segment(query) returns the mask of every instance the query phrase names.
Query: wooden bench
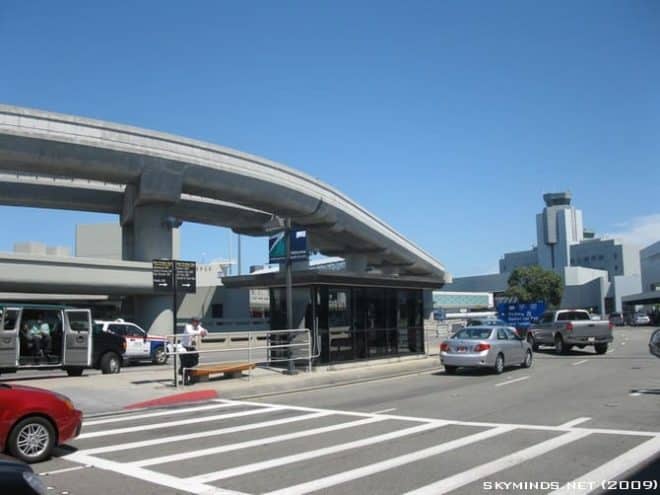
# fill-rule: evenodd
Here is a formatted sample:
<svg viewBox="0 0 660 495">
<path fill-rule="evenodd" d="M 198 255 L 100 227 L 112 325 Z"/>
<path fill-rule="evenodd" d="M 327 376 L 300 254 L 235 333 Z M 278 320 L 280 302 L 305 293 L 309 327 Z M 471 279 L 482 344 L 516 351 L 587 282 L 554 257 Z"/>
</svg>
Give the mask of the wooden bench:
<svg viewBox="0 0 660 495">
<path fill-rule="evenodd" d="M 234 363 L 228 363 L 205 365 L 195 367 L 186 371 L 191 383 L 194 383 L 204 381 L 204 382 L 208 381 L 211 374 L 224 374 L 224 376 L 230 376 L 234 378 L 242 376 L 243 371 L 254 369 L 256 367 L 255 363 L 238 362 Z"/>
</svg>

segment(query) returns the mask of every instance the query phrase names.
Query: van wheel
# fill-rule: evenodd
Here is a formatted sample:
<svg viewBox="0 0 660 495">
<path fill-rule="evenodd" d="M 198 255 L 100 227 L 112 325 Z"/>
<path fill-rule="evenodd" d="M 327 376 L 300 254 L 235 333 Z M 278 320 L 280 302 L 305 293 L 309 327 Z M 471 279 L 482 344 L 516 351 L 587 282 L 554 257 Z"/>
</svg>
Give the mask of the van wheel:
<svg viewBox="0 0 660 495">
<path fill-rule="evenodd" d="M 74 367 L 76 368 L 66 368 L 66 373 L 67 371 L 68 376 L 82 376 L 83 372 L 83 368 L 79 367 Z"/>
<path fill-rule="evenodd" d="M 42 461 L 50 457 L 52 449 L 55 443 L 55 431 L 51 423 L 46 418 L 37 416 L 32 416 L 23 419 L 13 427 L 8 438 L 7 446 L 11 455 L 27 463 L 33 463 Z"/>
<path fill-rule="evenodd" d="M 152 362 L 153 364 L 162 365 L 167 363 L 168 359 L 169 356 L 165 353 L 165 351 L 163 347 L 158 347 L 154 352 L 152 358 Z"/>
<path fill-rule="evenodd" d="M 121 368 L 121 361 L 119 357 L 116 353 L 112 352 L 108 352 L 102 356 L 100 363 L 100 368 L 103 374 L 112 374 L 119 373 Z"/>
</svg>

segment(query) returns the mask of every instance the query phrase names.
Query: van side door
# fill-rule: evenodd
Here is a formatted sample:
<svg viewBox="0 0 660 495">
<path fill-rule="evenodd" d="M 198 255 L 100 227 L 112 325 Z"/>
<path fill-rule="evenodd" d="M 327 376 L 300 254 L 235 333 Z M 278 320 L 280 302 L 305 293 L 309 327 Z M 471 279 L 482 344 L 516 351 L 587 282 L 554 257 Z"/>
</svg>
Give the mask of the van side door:
<svg viewBox="0 0 660 495">
<path fill-rule="evenodd" d="M 19 354 L 20 337 L 19 332 L 22 310 L 18 308 L 4 307 L 2 313 L 2 317 L 0 320 L 0 368 L 18 368 Z"/>
<path fill-rule="evenodd" d="M 63 363 L 66 366 L 91 366 L 92 342 L 91 336 L 92 324 L 91 311 L 83 309 L 64 309 L 63 329 L 65 341 Z"/>
</svg>

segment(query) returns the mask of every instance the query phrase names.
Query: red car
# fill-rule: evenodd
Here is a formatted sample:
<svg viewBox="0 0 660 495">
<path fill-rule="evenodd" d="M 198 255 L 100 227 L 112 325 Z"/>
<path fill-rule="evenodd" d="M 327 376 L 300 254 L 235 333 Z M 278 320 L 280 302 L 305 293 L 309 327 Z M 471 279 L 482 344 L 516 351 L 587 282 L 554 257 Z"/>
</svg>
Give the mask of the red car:
<svg viewBox="0 0 660 495">
<path fill-rule="evenodd" d="M 31 387 L 0 384 L 0 451 L 5 451 L 17 458 L 29 463 L 42 461 L 50 457 L 53 447 L 58 444 L 62 444 L 80 434 L 82 419 L 82 412 L 76 409 L 71 401 L 63 395 L 46 390 Z"/>
</svg>

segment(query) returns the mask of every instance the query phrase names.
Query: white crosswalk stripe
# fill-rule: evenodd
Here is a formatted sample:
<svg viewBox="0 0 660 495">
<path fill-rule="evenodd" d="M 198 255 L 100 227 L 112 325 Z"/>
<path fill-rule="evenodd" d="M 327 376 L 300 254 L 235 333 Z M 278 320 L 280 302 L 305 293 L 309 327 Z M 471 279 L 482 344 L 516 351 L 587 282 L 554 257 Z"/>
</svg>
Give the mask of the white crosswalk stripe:
<svg viewBox="0 0 660 495">
<path fill-rule="evenodd" d="M 610 460 L 577 478 L 551 494 L 589 493 L 572 489 L 583 481 L 611 479 L 660 453 L 660 432 L 580 427 L 591 418 L 581 417 L 557 426 L 461 421 L 387 414 L 392 409 L 371 413 L 244 401 L 218 400 L 206 404 L 154 412 L 143 412 L 96 419 L 86 422 L 83 427 L 93 427 L 94 431 L 82 433 L 79 450 L 62 458 L 80 465 L 109 471 L 186 493 L 201 495 L 246 495 L 243 491 L 221 488 L 230 479 L 249 480 L 237 486 L 250 486 L 250 476 L 291 465 L 289 485 L 258 490 L 254 493 L 267 491 L 269 495 L 301 495 L 343 485 L 349 488 L 363 478 L 386 475 L 393 470 L 405 470 L 414 463 L 439 456 L 457 449 L 472 446 L 477 448 L 491 438 L 526 431 L 528 436 L 542 433 L 544 439 L 496 459 L 484 457 L 462 472 L 449 472 L 435 481 L 427 480 L 419 486 L 410 485 L 405 495 L 441 495 L 483 479 L 490 479 L 510 468 L 560 449 L 568 449 L 593 435 L 641 438 L 641 443 L 622 453 L 619 449 Z M 325 471 L 321 477 L 306 476 L 306 469 L 294 470 L 293 466 L 338 454 L 355 457 L 352 467 L 339 472 Z M 445 438 L 449 427 L 468 429 L 457 438 L 455 432 L 435 445 L 428 446 L 434 435 Z M 280 455 L 266 457 L 258 450 L 270 445 L 284 447 Z M 381 454 L 397 441 L 404 447 L 386 459 Z M 251 461 L 238 464 L 224 453 L 243 453 Z M 380 457 L 369 463 L 361 458 L 361 451 L 380 452 Z M 185 432 L 190 426 L 214 425 L 208 430 Z M 302 444 L 287 453 L 285 446 L 296 440 L 305 440 Z M 64 475 L 76 467 L 51 471 L 48 476 Z M 111 442 L 118 435 L 134 436 L 129 442 Z M 410 450 L 419 439 L 425 438 L 426 445 Z M 214 414 L 216 410 L 240 408 L 218 414 Z M 200 458 L 203 462 L 185 463 Z M 322 438 L 325 445 L 317 443 Z"/>
</svg>

